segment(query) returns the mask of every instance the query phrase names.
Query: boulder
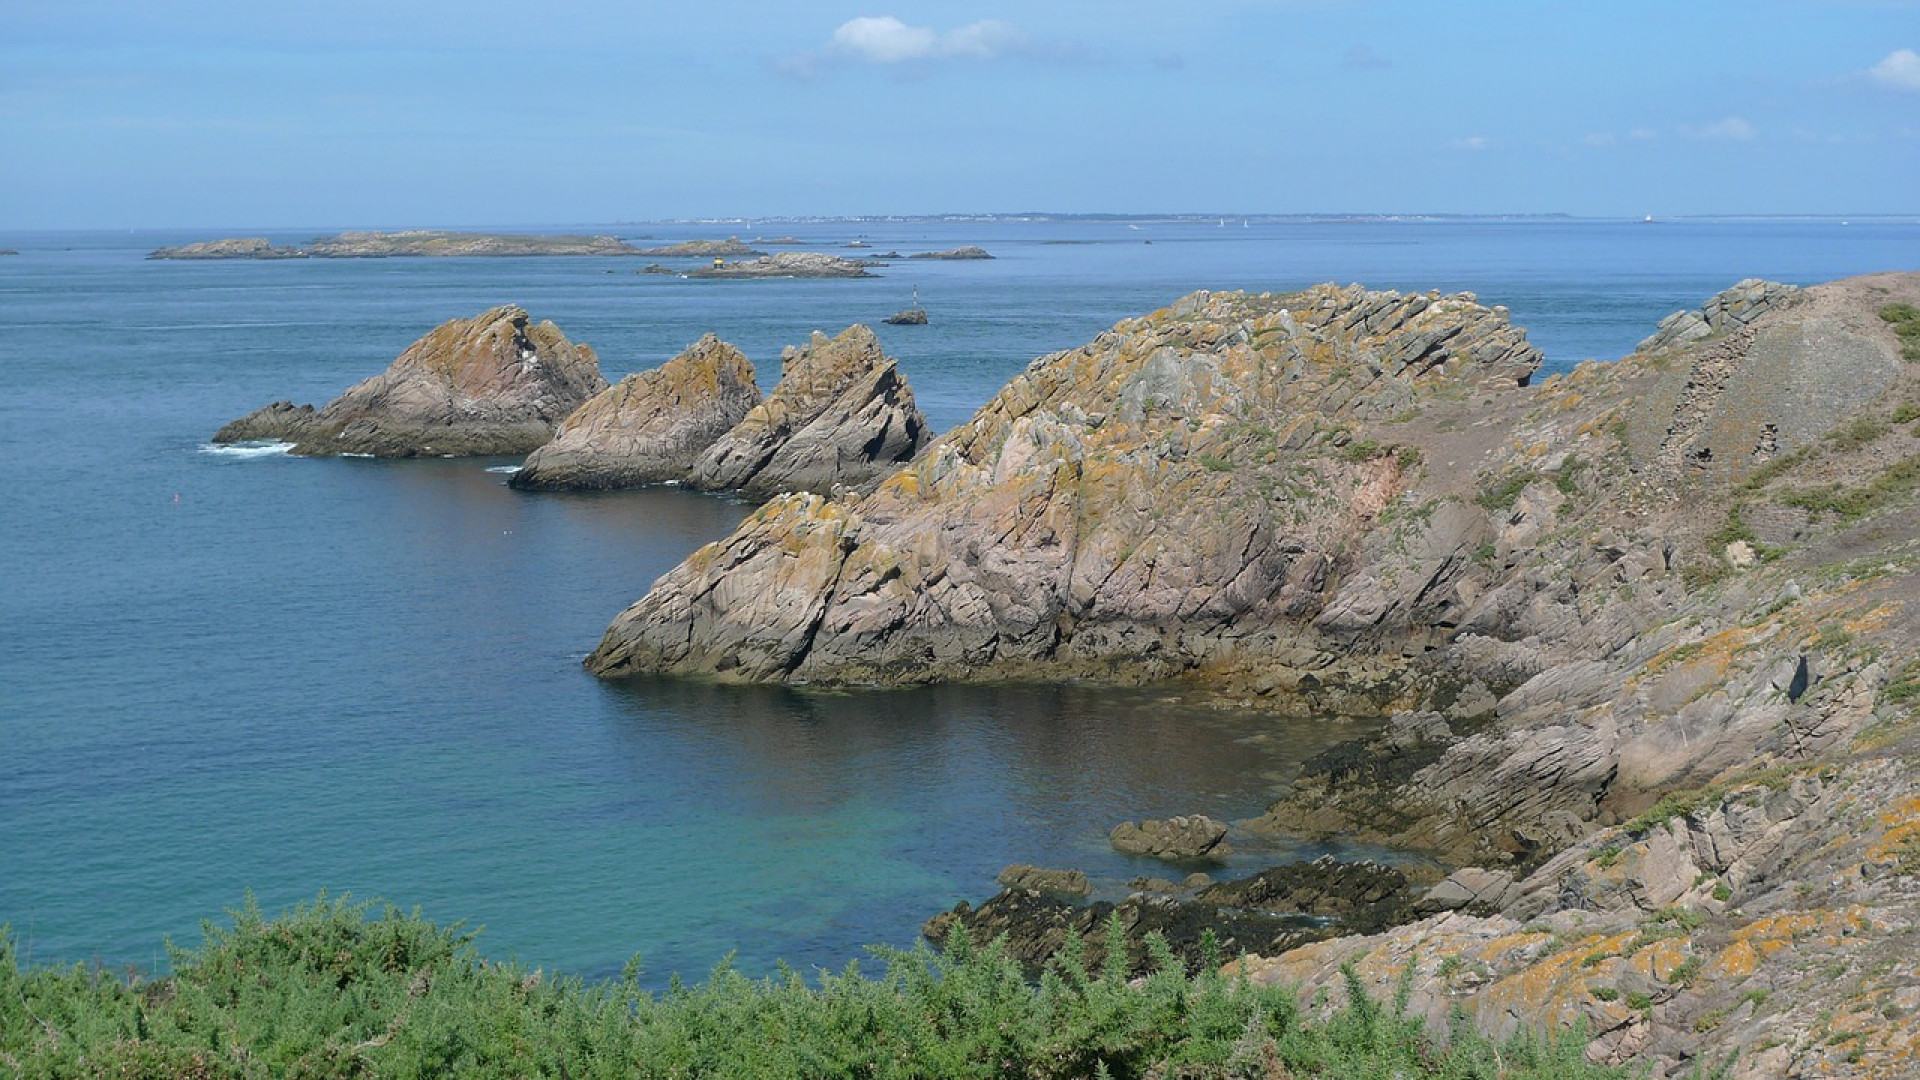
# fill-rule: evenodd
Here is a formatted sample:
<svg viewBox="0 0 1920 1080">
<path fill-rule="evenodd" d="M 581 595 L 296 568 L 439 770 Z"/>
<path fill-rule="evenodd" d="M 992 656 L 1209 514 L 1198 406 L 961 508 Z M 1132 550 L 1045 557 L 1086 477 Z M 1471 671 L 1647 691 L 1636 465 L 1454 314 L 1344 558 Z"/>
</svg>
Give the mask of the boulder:
<svg viewBox="0 0 1920 1080">
<path fill-rule="evenodd" d="M 1231 847 L 1225 843 L 1228 826 L 1203 815 L 1188 815 L 1159 820 L 1144 820 L 1138 823 L 1129 822 L 1118 825 L 1110 832 L 1110 843 L 1117 851 L 1172 861 L 1220 859 L 1231 853 Z"/>
<path fill-rule="evenodd" d="M 683 480 L 701 455 L 762 401 L 752 365 L 738 349 L 709 333 L 663 366 L 629 376 L 592 398 L 567 417 L 553 441 L 533 452 L 510 482 L 513 487 L 531 490 L 606 490 Z"/>
<path fill-rule="evenodd" d="M 1025 864 L 1012 864 L 1001 871 L 997 879 L 1005 888 L 1066 897 L 1085 897 L 1091 894 L 1091 886 L 1084 872 L 1077 870 L 1058 870 L 1044 869 Z"/>
<path fill-rule="evenodd" d="M 784 351 L 781 381 L 770 395 L 701 455 L 686 479 L 691 487 L 713 490 L 736 490 L 761 499 L 786 490 L 831 493 L 837 486 L 862 486 L 910 461 L 928 442 L 927 424 L 897 363 L 884 355 L 871 329 L 857 324 L 832 339 L 816 332 L 807 346 Z"/>
<path fill-rule="evenodd" d="M 469 319 L 450 320 L 413 343 L 384 373 L 355 386 L 314 414 L 281 401 L 216 432 L 215 441 L 266 438 L 294 441 L 294 453 L 312 455 L 361 454 L 381 457 L 523 455 L 546 443 L 562 419 L 606 386 L 591 348 L 570 342 L 552 322 L 533 323 L 524 308 L 508 304 Z"/>
</svg>

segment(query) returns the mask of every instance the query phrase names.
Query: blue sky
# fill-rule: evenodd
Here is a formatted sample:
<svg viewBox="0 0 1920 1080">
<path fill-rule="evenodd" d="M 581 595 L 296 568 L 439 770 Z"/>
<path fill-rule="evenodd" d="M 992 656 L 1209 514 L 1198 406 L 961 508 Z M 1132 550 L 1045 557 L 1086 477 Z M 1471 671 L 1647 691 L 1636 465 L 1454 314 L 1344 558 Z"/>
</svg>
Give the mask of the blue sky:
<svg viewBox="0 0 1920 1080">
<path fill-rule="evenodd" d="M 0 227 L 509 226 L 689 217 L 1045 210 L 1081 212 L 1554 212 L 1624 216 L 1714 213 L 1913 213 L 1920 210 L 1920 0 L 1759 0 L 1675 3 L 1409 3 L 1360 0 L 1105 2 L 652 3 L 647 0 L 171 0 L 2 0 L 0 57 Z"/>
</svg>

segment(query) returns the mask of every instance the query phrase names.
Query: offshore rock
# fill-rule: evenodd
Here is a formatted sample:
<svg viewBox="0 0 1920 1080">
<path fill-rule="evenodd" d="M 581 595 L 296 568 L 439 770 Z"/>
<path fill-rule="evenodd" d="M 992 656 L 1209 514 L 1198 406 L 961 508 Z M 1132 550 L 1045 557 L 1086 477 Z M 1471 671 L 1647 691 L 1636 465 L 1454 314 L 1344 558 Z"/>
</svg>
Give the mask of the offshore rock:
<svg viewBox="0 0 1920 1080">
<path fill-rule="evenodd" d="M 757 499 L 788 491 L 832 492 L 837 486 L 862 486 L 910 461 L 928 443 L 927 423 L 894 359 L 885 356 L 870 328 L 856 324 L 832 339 L 816 331 L 808 345 L 783 351 L 781 380 L 770 395 L 700 456 L 685 481 L 692 487 L 712 490 L 733 489 Z"/>
<path fill-rule="evenodd" d="M 912 259 L 960 261 L 969 260 L 989 260 L 995 258 L 979 246 L 965 246 L 960 248 L 942 251 L 916 253 L 907 257 Z"/>
<path fill-rule="evenodd" d="M 1325 286 L 1289 296 L 1198 293 L 1155 315 L 1122 323 L 1087 346 L 1038 359 L 975 415 L 865 497 L 774 499 L 729 538 L 697 552 L 616 621 L 587 665 L 603 676 L 673 670 L 737 680 L 852 683 L 1079 676 L 1131 682 L 1259 667 L 1272 673 L 1267 690 L 1302 688 L 1303 679 L 1362 642 L 1390 652 L 1425 646 L 1435 624 L 1458 619 L 1475 566 L 1469 554 L 1491 531 L 1455 510 L 1396 521 L 1388 564 L 1365 576 L 1361 542 L 1407 485 L 1420 451 L 1395 447 L 1386 422 L 1423 404 L 1513 393 L 1527 384 L 1541 357 L 1504 315 L 1463 296 L 1407 295 Z M 1349 672 L 1317 674 L 1306 690 L 1335 707 L 1378 708 L 1367 680 L 1383 670 L 1364 661 Z M 1340 593 L 1341 582 L 1365 577 L 1365 600 Z M 708 486 L 731 486 L 733 474 L 716 471 Z"/>
<path fill-rule="evenodd" d="M 1226 843 L 1228 826 L 1203 815 L 1190 815 L 1161 820 L 1122 823 L 1111 830 L 1109 838 L 1111 845 L 1120 852 L 1173 861 L 1224 859 L 1232 850 Z"/>
<path fill-rule="evenodd" d="M 276 245 L 264 237 L 226 239 L 194 243 L 186 245 L 160 248 L 149 253 L 147 258 L 157 260 L 281 259 L 309 257 L 302 248 Z"/>
<path fill-rule="evenodd" d="M 752 365 L 738 349 L 709 333 L 662 367 L 630 375 L 585 403 L 565 419 L 553 441 L 533 452 L 510 481 L 512 487 L 531 490 L 606 490 L 683 480 L 706 451 L 762 402 Z"/>
<path fill-rule="evenodd" d="M 807 252 L 781 252 L 734 263 L 717 262 L 712 266 L 688 271 L 686 277 L 707 279 L 810 278 L 868 278 L 876 276 L 866 270 L 874 263 L 831 255 Z"/>
<path fill-rule="evenodd" d="M 592 349 L 569 341 L 552 322 L 533 323 L 524 308 L 508 304 L 470 319 L 450 320 L 416 341 L 383 373 L 353 387 L 318 412 L 277 402 L 221 429 L 214 438 L 217 443 L 262 438 L 294 442 L 293 453 L 309 455 L 362 454 L 382 457 L 516 455 L 527 453 L 549 441 L 556 425 L 589 397 L 607 388 Z"/>
</svg>

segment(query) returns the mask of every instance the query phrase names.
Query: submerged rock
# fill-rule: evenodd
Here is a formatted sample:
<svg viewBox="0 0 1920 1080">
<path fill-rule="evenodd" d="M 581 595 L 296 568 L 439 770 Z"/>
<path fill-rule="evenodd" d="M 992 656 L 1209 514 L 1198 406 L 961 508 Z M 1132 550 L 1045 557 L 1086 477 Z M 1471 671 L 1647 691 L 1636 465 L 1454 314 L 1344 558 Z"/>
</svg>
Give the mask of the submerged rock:
<svg viewBox="0 0 1920 1080">
<path fill-rule="evenodd" d="M 770 395 L 701 455 L 686 479 L 693 488 L 738 490 L 756 499 L 787 491 L 831 492 L 838 486 L 861 486 L 911 460 L 928 442 L 927 425 L 895 360 L 885 356 L 871 329 L 857 324 L 832 339 L 816 332 L 807 346 L 784 351 L 781 380 Z"/>
<path fill-rule="evenodd" d="M 317 412 L 280 401 L 224 427 L 214 436 L 216 442 L 274 438 L 295 443 L 293 453 L 311 455 L 357 454 L 390 457 L 526 454 L 547 442 L 559 422 L 592 395 L 607 388 L 591 348 L 570 342 L 552 322 L 533 323 L 524 308 L 507 304 L 470 319 L 449 320 L 414 343 L 384 373 L 355 386 Z"/>
<path fill-rule="evenodd" d="M 662 367 L 629 376 L 594 397 L 566 418 L 554 440 L 534 451 L 509 483 L 520 489 L 584 490 L 625 488 L 685 479 L 703 453 L 738 423 L 762 400 L 752 365 L 738 349 L 709 333 Z"/>
</svg>

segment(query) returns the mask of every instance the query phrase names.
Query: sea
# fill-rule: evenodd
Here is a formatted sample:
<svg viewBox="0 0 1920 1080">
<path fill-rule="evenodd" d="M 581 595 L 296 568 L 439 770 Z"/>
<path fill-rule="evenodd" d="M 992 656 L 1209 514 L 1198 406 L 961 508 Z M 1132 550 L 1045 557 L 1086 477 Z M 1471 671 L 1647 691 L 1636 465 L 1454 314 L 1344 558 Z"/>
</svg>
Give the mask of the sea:
<svg viewBox="0 0 1920 1080">
<path fill-rule="evenodd" d="M 514 460 L 300 459 L 272 447 L 214 447 L 220 424 L 276 399 L 321 403 L 376 372 L 435 324 L 512 301 L 596 350 L 608 380 L 658 365 L 709 331 L 743 348 L 771 388 L 785 347 L 857 322 L 875 326 L 937 430 L 959 424 L 1027 363 L 1199 289 L 1284 291 L 1326 281 L 1414 291 L 1471 291 L 1527 329 L 1553 371 L 1625 355 L 1665 317 L 1749 276 L 1801 284 L 1920 265 L 1920 218 L 1691 220 L 1225 219 L 1007 219 L 742 221 L 556 226 L 530 231 L 612 233 L 646 245 L 700 238 L 797 237 L 804 249 L 873 256 L 983 246 L 991 261 L 894 260 L 868 280 L 705 281 L 636 272 L 648 259 L 486 258 L 184 262 L 145 259 L 153 248 L 238 234 L 292 244 L 341 230 L 1 232 L 0 341 L 0 457 L 11 470 L 0 508 L 0 912 L 21 962 L 154 972 L 250 900 L 270 914 L 324 897 L 384 902 L 471 930 L 486 957 L 593 979 L 638 956 L 647 979 L 698 978 L 723 961 L 751 973 L 843 967 L 872 945 L 910 947 L 929 915 L 990 896 L 1008 863 L 1086 869 L 1107 898 L 1169 868 L 1112 852 L 1106 834 L 1116 822 L 1188 812 L 1245 821 L 1285 789 L 1303 759 L 1365 728 L 1194 707 L 1173 688 L 1116 690 L 1076 684 L 830 691 L 657 679 L 603 683 L 580 667 L 611 618 L 696 547 L 726 535 L 752 507 L 732 498 L 661 487 L 616 494 L 523 494 L 505 486 Z M 1395 856 L 1333 841 L 1279 837 L 1243 842 L 1218 876 L 1316 854 Z M 879 325 L 918 297 L 928 326 Z"/>
</svg>

